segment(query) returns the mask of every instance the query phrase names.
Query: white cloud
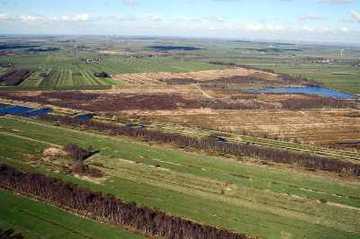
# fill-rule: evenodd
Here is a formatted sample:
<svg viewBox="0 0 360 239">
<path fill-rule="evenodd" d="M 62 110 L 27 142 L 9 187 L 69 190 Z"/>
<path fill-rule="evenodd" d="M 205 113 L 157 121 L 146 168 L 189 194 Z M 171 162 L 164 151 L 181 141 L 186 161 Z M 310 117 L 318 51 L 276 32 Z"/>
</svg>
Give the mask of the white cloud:
<svg viewBox="0 0 360 239">
<path fill-rule="evenodd" d="M 164 20 L 162 17 L 155 15 L 149 15 L 145 17 L 146 20 L 156 22 L 160 22 Z"/>
<path fill-rule="evenodd" d="M 7 20 L 8 18 L 9 17 L 5 14 L 1 14 L 0 12 L 0 21 L 3 20 Z"/>
<path fill-rule="evenodd" d="M 123 4 L 130 6 L 134 6 L 138 4 L 138 1 L 136 0 L 122 0 Z"/>
<path fill-rule="evenodd" d="M 90 19 L 90 15 L 85 13 L 80 14 L 71 15 L 55 16 L 51 17 L 45 16 L 28 15 L 10 16 L 6 14 L 0 14 L 0 21 L 21 22 L 25 23 L 36 22 L 47 22 L 47 23 L 63 21 L 66 22 L 80 22 L 89 21 Z"/>
<path fill-rule="evenodd" d="M 207 20 L 215 22 L 221 23 L 225 22 L 225 19 L 223 17 L 217 16 L 211 16 L 213 17 L 208 17 Z"/>
<path fill-rule="evenodd" d="M 88 21 L 90 17 L 89 18 L 89 14 L 83 13 L 85 14 L 78 14 L 71 17 L 70 18 L 71 21 Z"/>
<path fill-rule="evenodd" d="M 355 1 L 353 0 L 320 0 L 317 2 L 321 3 L 334 4 L 347 4 L 352 3 Z"/>
<path fill-rule="evenodd" d="M 272 24 L 254 23 L 250 23 L 240 26 L 240 30 L 241 28 L 246 31 L 259 32 L 281 32 L 289 30 L 287 29 L 289 28 L 285 26 L 280 24 Z"/>
<path fill-rule="evenodd" d="M 282 39 L 327 41 L 333 39 L 339 39 L 344 42 L 353 41 L 359 37 L 359 32 L 354 24 L 344 23 L 340 25 L 336 24 L 326 24 L 325 21 L 320 24 L 315 24 L 311 20 L 320 20 L 318 16 L 314 15 L 306 15 L 298 19 L 302 20 L 301 24 L 296 20 L 285 22 L 280 20 L 242 21 L 219 16 L 187 17 L 176 16 L 172 17 L 166 17 L 154 14 L 140 15 L 125 15 L 103 16 L 97 17 L 86 13 L 70 14 L 59 16 L 38 16 L 34 15 L 12 16 L 5 13 L 0 13 L 0 32 L 16 32 L 36 33 L 40 32 L 58 34 L 123 34 L 154 35 L 210 37 L 235 38 L 239 37 L 253 39 Z M 352 14 L 353 20 L 360 21 L 360 13 L 353 10 Z M 13 31 L 15 28 L 17 32 Z"/>
<path fill-rule="evenodd" d="M 42 21 L 47 19 L 45 18 L 40 16 L 24 15 L 23 16 L 19 16 L 17 17 L 20 21 L 25 22 L 29 22 Z"/>
<path fill-rule="evenodd" d="M 84 14 L 68 15 L 64 15 L 59 17 L 55 17 L 49 18 L 49 20 L 60 21 L 68 21 L 81 22 L 90 20 L 90 18 L 89 14 L 83 13 Z"/>
<path fill-rule="evenodd" d="M 352 19 L 355 21 L 360 23 L 360 12 L 358 12 L 354 10 L 351 12 Z"/>
<path fill-rule="evenodd" d="M 304 16 L 300 16 L 298 19 L 298 21 L 303 22 L 318 21 L 325 20 L 325 18 L 321 16 L 317 15 L 302 15 Z"/>
</svg>

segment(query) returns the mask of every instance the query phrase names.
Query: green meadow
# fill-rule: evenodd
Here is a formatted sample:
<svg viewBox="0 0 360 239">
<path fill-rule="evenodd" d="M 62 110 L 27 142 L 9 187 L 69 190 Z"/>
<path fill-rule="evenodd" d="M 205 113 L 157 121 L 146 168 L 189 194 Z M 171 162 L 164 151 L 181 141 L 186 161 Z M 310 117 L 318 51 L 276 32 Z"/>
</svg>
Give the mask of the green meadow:
<svg viewBox="0 0 360 239">
<path fill-rule="evenodd" d="M 10 228 L 21 234 L 28 239 L 97 239 L 101 239 L 105 238 L 110 239 L 117 239 L 121 238 L 125 239 L 139 239 L 145 237 L 128 232 L 123 229 L 98 223 L 92 220 L 81 218 L 49 205 L 16 195 L 14 193 L 0 190 L 0 228 L 5 230 Z"/>
<path fill-rule="evenodd" d="M 333 175 L 320 174 L 282 167 L 265 166 L 247 162 L 247 159 L 240 159 L 216 157 L 197 152 L 188 152 L 170 147 L 165 147 L 132 140 L 124 137 L 113 137 L 45 124 L 41 122 L 11 118 L 0 118 L 0 161 L 10 164 L 25 170 L 36 171 L 76 183 L 94 190 L 110 193 L 126 201 L 161 210 L 174 215 L 240 232 L 267 238 L 358 238 L 360 234 L 360 223 L 357 219 L 360 215 L 360 191 L 359 182 L 345 181 Z M 60 169 L 67 159 L 61 159 L 49 162 L 42 160 L 42 151 L 49 147 L 61 147 L 70 143 L 75 143 L 85 147 L 94 146 L 101 152 L 88 160 L 89 164 L 105 172 L 104 178 L 96 179 L 81 178 L 63 173 Z M 30 156 L 38 160 L 29 160 Z"/>
</svg>

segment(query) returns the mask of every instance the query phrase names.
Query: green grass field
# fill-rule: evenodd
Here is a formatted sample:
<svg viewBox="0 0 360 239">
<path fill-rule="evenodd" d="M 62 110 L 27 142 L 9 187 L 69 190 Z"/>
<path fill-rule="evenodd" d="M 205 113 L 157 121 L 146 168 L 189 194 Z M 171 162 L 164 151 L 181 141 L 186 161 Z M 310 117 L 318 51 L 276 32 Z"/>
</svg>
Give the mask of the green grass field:
<svg viewBox="0 0 360 239">
<path fill-rule="evenodd" d="M 85 219 L 78 217 L 56 208 L 33 200 L 16 195 L 10 192 L 0 190 L 0 228 L 5 229 L 11 228 L 20 233 L 28 239 L 101 239 L 105 238 L 110 239 L 120 238 L 127 239 L 139 239 L 144 237 L 126 231 L 119 228 L 97 223 L 94 221 Z"/>
<path fill-rule="evenodd" d="M 207 61 L 217 61 L 231 63 L 235 63 L 261 69 L 269 69 L 273 70 L 277 73 L 306 77 L 307 79 L 316 81 L 322 83 L 327 87 L 346 92 L 358 94 L 360 93 L 360 67 L 353 67 L 351 64 L 342 62 L 335 62 L 331 64 L 312 63 L 307 60 L 307 57 L 321 57 L 333 59 L 336 59 L 336 56 L 319 51 L 316 47 L 314 50 L 294 56 L 286 54 L 275 55 L 254 53 L 254 52 L 244 54 L 242 50 L 236 49 L 231 51 L 224 50 L 216 54 L 216 51 L 210 51 Z"/>
<path fill-rule="evenodd" d="M 77 183 L 95 190 L 111 193 L 127 201 L 132 201 L 176 215 L 192 219 L 197 221 L 267 238 L 360 238 L 360 223 L 357 219 L 360 215 L 360 188 L 358 182 L 341 180 L 332 176 L 319 174 L 312 172 L 303 172 L 293 169 L 264 166 L 242 162 L 234 159 L 208 156 L 198 153 L 192 153 L 166 147 L 139 142 L 122 137 L 110 137 L 92 133 L 48 125 L 41 122 L 7 118 L 0 118 L 0 161 L 25 169 L 44 173 Z M 60 147 L 69 143 L 76 143 L 84 147 L 92 145 L 101 151 L 91 159 L 89 164 L 104 165 L 98 168 L 105 172 L 106 178 L 98 180 L 88 180 L 58 173 L 61 162 L 51 162 L 27 160 L 31 154 L 41 159 L 41 152 L 48 147 Z"/>
<path fill-rule="evenodd" d="M 80 58 L 64 53 L 55 53 L 53 54 L 29 55 L 23 55 L 8 57 L 0 57 L 0 63 L 12 62 L 16 67 L 23 68 L 32 69 L 35 73 L 17 87 L 8 87 L 8 89 L 50 89 L 54 90 L 69 89 L 91 89 L 111 87 L 113 85 L 121 84 L 121 82 L 113 80 L 110 78 L 96 78 L 93 73 L 105 71 L 112 74 L 129 73 L 158 72 L 185 72 L 218 68 L 217 66 L 201 62 L 191 61 L 184 61 L 170 57 L 165 57 L 143 58 L 142 59 L 117 56 L 104 56 L 102 64 L 86 64 Z M 7 89 L 5 86 L 1 88 Z"/>
<path fill-rule="evenodd" d="M 336 64 L 332 65 L 316 64 L 289 64 L 285 62 L 279 63 L 280 64 L 273 63 L 274 61 L 269 59 L 269 62 L 265 63 L 258 62 L 255 59 L 254 62 L 246 61 L 242 63 L 250 66 L 254 66 L 260 68 L 271 69 L 278 73 L 282 73 L 297 76 L 295 75 L 300 75 L 308 79 L 317 81 L 322 83 L 327 87 L 350 93 L 360 94 L 360 68 L 350 67 L 352 66 L 346 65 Z"/>
<path fill-rule="evenodd" d="M 54 52 L 40 53 L 31 53 L 19 51 L 17 56 L 0 56 L 0 65 L 10 62 L 19 67 L 32 69 L 36 72 L 19 87 L 11 87 L 7 89 L 83 89 L 101 89 L 110 87 L 115 84 L 121 84 L 121 82 L 93 77 L 94 73 L 104 71 L 114 74 L 127 73 L 166 72 L 186 72 L 222 68 L 219 66 L 208 64 L 209 61 L 218 61 L 251 66 L 267 69 L 272 69 L 279 73 L 302 76 L 325 84 L 325 86 L 346 92 L 355 93 L 360 93 L 360 67 L 353 67 L 351 63 L 359 59 L 360 53 L 359 48 L 346 49 L 344 58 L 339 57 L 339 47 L 333 46 L 298 45 L 286 45 L 265 43 L 221 41 L 217 42 L 194 40 L 165 40 L 159 39 L 140 42 L 130 40 L 123 44 L 113 44 L 109 49 L 118 52 L 143 55 L 141 54 L 151 52 L 150 45 L 181 45 L 202 47 L 200 51 L 178 52 L 171 56 L 133 57 L 122 55 L 103 54 L 98 49 L 103 47 L 107 43 L 100 39 L 94 42 L 90 39 L 84 39 L 83 43 L 91 50 L 80 51 L 76 56 L 73 52 L 73 45 L 61 44 L 56 46 L 62 49 Z M 101 55 L 104 61 L 100 64 L 85 64 L 82 59 L 88 58 L 93 59 Z M 331 64 L 313 63 L 311 59 L 319 58 L 337 60 Z M 47 72 L 50 76 L 45 79 L 42 75 Z M 0 66 L 0 73 L 4 71 Z"/>
<path fill-rule="evenodd" d="M 291 45 L 277 43 L 255 42 L 227 41 L 209 45 L 204 44 L 206 51 L 202 52 L 203 59 L 207 61 L 216 61 L 246 65 L 263 69 L 270 69 L 274 70 L 278 73 L 288 74 L 296 76 L 300 75 L 307 78 L 323 83 L 325 86 L 346 92 L 360 94 L 360 67 L 356 67 L 352 66 L 352 62 L 357 62 L 360 57 L 360 51 L 359 47 L 350 47 L 345 49 L 343 58 L 338 55 L 343 46 L 326 46 L 306 44 L 289 44 Z M 335 60 L 330 64 L 322 64 L 315 61 L 319 59 L 326 59 Z M 296 51 L 291 50 L 296 48 Z"/>
</svg>

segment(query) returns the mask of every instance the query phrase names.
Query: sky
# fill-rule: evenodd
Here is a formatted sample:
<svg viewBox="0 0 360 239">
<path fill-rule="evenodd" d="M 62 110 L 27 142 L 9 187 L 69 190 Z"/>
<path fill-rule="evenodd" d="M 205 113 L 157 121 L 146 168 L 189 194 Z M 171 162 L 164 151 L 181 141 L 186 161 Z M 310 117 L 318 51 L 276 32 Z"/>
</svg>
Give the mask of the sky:
<svg viewBox="0 0 360 239">
<path fill-rule="evenodd" d="M 360 43 L 360 0 L 203 0 L 63 0 L 59 1 L 51 0 L 0 0 L 0 34 L 51 34 L 112 35 L 172 36 L 180 37 L 221 38 L 252 40 L 268 40 L 355 43 Z"/>
</svg>

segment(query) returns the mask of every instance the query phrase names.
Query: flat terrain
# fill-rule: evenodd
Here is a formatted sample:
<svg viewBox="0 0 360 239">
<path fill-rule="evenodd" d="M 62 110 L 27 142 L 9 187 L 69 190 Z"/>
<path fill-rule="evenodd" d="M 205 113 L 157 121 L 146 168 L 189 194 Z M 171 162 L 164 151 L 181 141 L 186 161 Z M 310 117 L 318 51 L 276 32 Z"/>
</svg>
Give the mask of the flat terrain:
<svg viewBox="0 0 360 239">
<path fill-rule="evenodd" d="M 207 63 L 187 61 L 185 62 L 170 57 L 154 58 L 145 58 L 143 59 L 124 57 L 103 56 L 103 60 L 99 64 L 91 63 L 86 63 L 83 59 L 75 57 L 66 53 L 56 53 L 47 55 L 26 55 L 6 57 L 0 55 L 0 64 L 6 65 L 9 62 L 18 69 L 29 69 L 33 71 L 30 77 L 26 78 L 17 88 L 11 88 L 12 90 L 17 89 L 65 90 L 84 89 L 105 89 L 117 84 L 121 84 L 121 81 L 115 81 L 110 78 L 100 78 L 93 75 L 97 72 L 107 72 L 110 74 L 129 73 L 144 72 L 159 72 L 163 71 L 172 72 L 183 72 L 221 68 Z M 94 54 L 86 57 L 86 59 L 92 59 L 98 56 Z M 3 70 L 6 72 L 6 68 Z"/>
<path fill-rule="evenodd" d="M 154 119 L 164 122 L 173 122 L 188 125 L 194 125 L 210 128 L 216 125 L 219 130 L 241 133 L 242 132 L 252 132 L 258 135 L 264 135 L 268 134 L 273 137 L 291 139 L 313 144 L 324 145 L 335 145 L 342 142 L 350 142 L 358 140 L 360 136 L 360 117 L 352 117 L 351 112 L 357 112 L 359 111 L 327 109 L 329 110 L 306 110 L 298 111 L 276 110 L 267 110 L 257 111 L 253 110 L 221 111 L 212 111 L 208 113 L 188 114 L 185 112 L 174 115 L 170 113 L 168 115 L 164 114 L 152 116 Z"/>
<path fill-rule="evenodd" d="M 330 46 L 324 46 L 307 44 L 303 45 L 299 44 L 287 44 L 259 42 L 228 41 L 226 44 L 221 43 L 213 44 L 211 48 L 205 51 L 200 58 L 202 60 L 244 65 L 265 69 L 271 69 L 278 73 L 289 74 L 293 76 L 302 76 L 314 81 L 322 82 L 325 86 L 342 91 L 358 94 L 360 93 L 360 83 L 359 85 L 360 70 L 359 63 L 360 51 L 358 47 Z M 344 50 L 344 55 L 340 55 L 341 48 Z"/>
<path fill-rule="evenodd" d="M 1 202 L 0 207 L 0 228 L 12 228 L 17 232 L 30 239 L 60 239 L 64 238 L 75 239 L 85 239 L 120 238 L 139 239 L 144 237 L 130 233 L 121 229 L 105 225 L 99 224 L 94 221 L 88 220 L 75 216 L 51 206 L 20 196 L 14 194 L 10 192 L 0 190 L 0 198 Z"/>
<path fill-rule="evenodd" d="M 353 93 L 359 94 L 360 92 L 359 80 L 360 74 L 360 67 L 353 67 L 348 65 L 342 64 L 331 64 L 331 65 L 315 63 L 299 63 L 289 64 L 289 61 L 281 59 L 280 62 L 274 63 L 274 59 L 268 59 L 268 61 L 263 62 L 259 59 L 255 58 L 250 60 L 242 61 L 240 62 L 246 65 L 256 67 L 269 69 L 273 69 L 275 72 L 288 74 L 293 75 L 301 75 L 309 79 L 324 83 L 327 87 L 334 88 L 338 90 Z"/>
<path fill-rule="evenodd" d="M 188 153 L 178 150 L 149 145 L 124 138 L 103 136 L 29 121 L 3 118 L 0 121 L 0 145 L 1 161 L 23 168 L 38 171 L 72 181 L 93 189 L 109 192 L 127 201 L 132 201 L 176 215 L 242 232 L 269 238 L 297 238 L 306 236 L 312 238 L 356 238 L 360 232 L 357 218 L 360 212 L 359 189 L 359 182 L 345 180 L 331 176 L 297 171 L 292 169 L 256 165 L 236 162 L 236 160 L 217 157 L 211 157 L 196 153 Z M 101 151 L 88 162 L 106 173 L 104 178 L 82 178 L 62 174 L 63 165 L 68 164 L 60 158 L 50 161 L 42 156 L 43 150 L 50 147 L 61 147 L 68 143 L 77 143 L 83 146 L 95 145 Z M 21 150 L 17 145 L 22 145 Z"/>
<path fill-rule="evenodd" d="M 121 74 L 115 75 L 114 79 L 117 79 L 125 81 L 130 84 L 148 84 L 153 82 L 158 83 L 164 82 L 171 83 L 171 81 L 184 80 L 184 84 L 186 84 L 186 80 L 190 80 L 201 82 L 212 80 L 223 79 L 234 77 L 242 77 L 246 76 L 253 77 L 260 77 L 270 81 L 278 79 L 276 74 L 274 74 L 251 69 L 241 68 L 228 68 L 230 69 L 217 70 L 197 71 L 181 73 L 164 72 L 146 73 Z"/>
<path fill-rule="evenodd" d="M 12 101 L 24 104 L 33 103 L 60 107 L 65 110 L 89 111 L 110 119 L 121 119 L 130 122 L 136 118 L 155 126 L 172 123 L 190 128 L 195 127 L 263 137 L 277 138 L 310 144 L 339 147 L 348 147 L 356 149 L 358 140 L 360 136 L 360 108 L 359 103 L 353 100 L 339 100 L 317 96 L 285 94 L 257 94 L 245 93 L 235 87 L 249 87 L 256 85 L 293 84 L 272 74 L 259 72 L 242 68 L 219 70 L 177 74 L 169 73 L 129 74 L 116 76 L 127 82 L 120 88 L 100 92 L 94 91 L 42 92 L 38 91 L 26 92 L 0 92 L 0 97 L 4 99 L 3 102 Z M 231 80 L 236 78 L 228 88 L 224 83 Z M 189 82 L 190 78 L 201 83 Z M 185 84 L 179 80 L 188 79 Z M 302 80 L 293 82 L 301 84 Z M 260 75 L 264 78 L 253 78 Z"/>
<path fill-rule="evenodd" d="M 293 76 L 301 76 L 325 84 L 325 86 L 352 93 L 360 94 L 360 85 L 358 81 L 360 74 L 359 60 L 360 54 L 359 48 L 354 47 L 332 46 L 287 44 L 259 42 L 233 41 L 220 41 L 164 39 L 112 39 L 109 43 L 98 37 L 80 37 L 54 41 L 45 37 L 41 42 L 30 38 L 19 39 L 8 38 L 12 42 L 17 42 L 18 44 L 7 43 L 5 37 L 2 42 L 6 49 L 5 53 L 0 50 L 0 73 L 7 71 L 9 67 L 24 68 L 34 70 L 33 74 L 18 87 L 13 89 L 81 89 L 100 89 L 109 88 L 120 81 L 114 81 L 109 78 L 105 79 L 94 77 L 94 73 L 104 71 L 114 75 L 132 73 L 170 72 L 175 73 L 210 70 L 229 67 L 226 65 L 208 63 L 238 64 L 265 69 L 271 69 L 279 73 L 289 74 Z M 341 49 L 345 50 L 343 56 L 338 55 Z"/>
<path fill-rule="evenodd" d="M 360 142 L 360 48 L 303 44 L 288 44 L 261 42 L 179 39 L 133 38 L 85 36 L 38 37 L 0 37 L 0 163 L 8 164 L 22 170 L 43 174 L 76 184 L 94 191 L 112 194 L 119 199 L 199 223 L 266 239 L 287 239 L 308 238 L 347 239 L 360 237 L 360 184 L 359 180 Z M 12 228 L 30 238 L 144 238 L 121 228 L 113 227 L 89 220 L 39 201 L 0 189 L 0 229 Z M 318 89 L 325 87 L 352 94 L 346 99 L 307 94 L 276 93 L 260 93 L 262 88 L 307 87 Z M 49 117 L 33 118 L 37 113 L 10 113 L 13 106 L 21 111 L 24 106 L 44 111 Z M 95 152 L 84 163 L 84 171 L 74 169 L 75 162 L 86 149 Z M 70 145 L 77 147 L 77 156 L 71 155 L 65 148 Z M 84 115 L 90 117 L 81 121 Z"/>
</svg>

